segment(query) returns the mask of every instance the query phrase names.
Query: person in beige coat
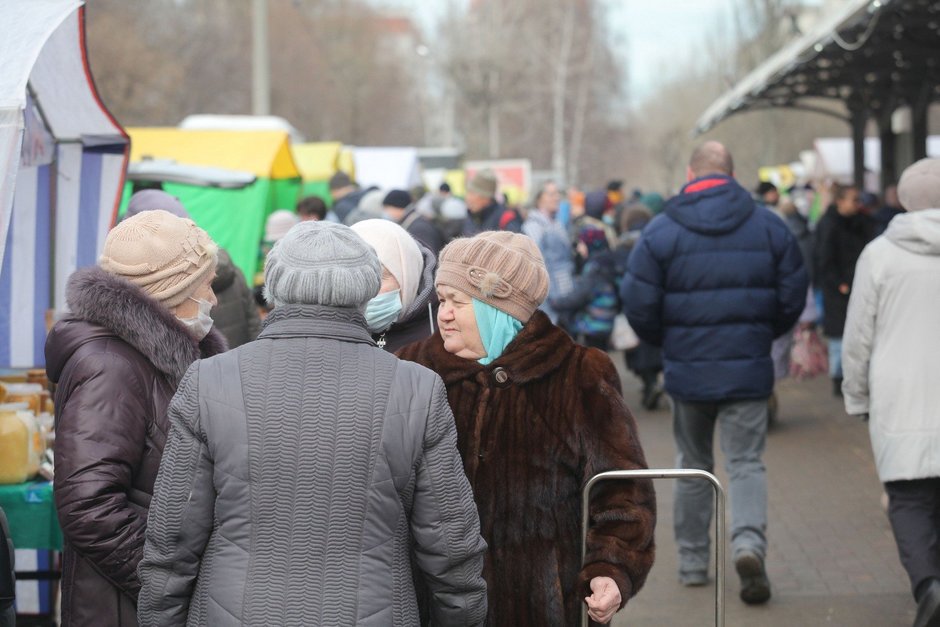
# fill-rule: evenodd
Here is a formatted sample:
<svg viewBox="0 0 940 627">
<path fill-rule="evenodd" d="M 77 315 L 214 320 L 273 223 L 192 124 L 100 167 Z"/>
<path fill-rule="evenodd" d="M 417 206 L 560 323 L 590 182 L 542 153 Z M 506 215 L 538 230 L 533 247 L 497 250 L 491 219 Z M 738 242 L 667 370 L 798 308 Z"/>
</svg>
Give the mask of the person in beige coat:
<svg viewBox="0 0 940 627">
<path fill-rule="evenodd" d="M 885 233 L 866 246 L 859 259 L 852 287 L 843 341 L 844 400 L 847 413 L 868 418 L 871 441 L 878 473 L 889 497 L 888 513 L 903 566 L 908 573 L 918 609 L 915 627 L 940 625 L 940 387 L 937 383 L 940 378 L 940 159 L 924 159 L 907 168 L 898 184 L 901 202 L 908 212 L 893 218 Z"/>
</svg>

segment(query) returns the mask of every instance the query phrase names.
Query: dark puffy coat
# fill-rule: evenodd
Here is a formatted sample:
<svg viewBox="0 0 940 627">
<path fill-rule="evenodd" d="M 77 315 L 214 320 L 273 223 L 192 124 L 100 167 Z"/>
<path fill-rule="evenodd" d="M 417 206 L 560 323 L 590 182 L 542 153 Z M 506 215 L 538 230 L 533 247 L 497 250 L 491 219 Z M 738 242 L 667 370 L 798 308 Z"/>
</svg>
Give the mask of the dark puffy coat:
<svg viewBox="0 0 940 627">
<path fill-rule="evenodd" d="M 593 492 L 587 556 L 581 567 L 581 489 L 590 477 L 605 470 L 646 468 L 634 419 L 621 396 L 619 375 L 605 352 L 576 345 L 564 331 L 552 324 L 543 312 L 537 311 L 499 358 L 488 366 L 446 352 L 439 334 L 401 350 L 400 356 L 431 368 L 443 378 L 456 421 L 458 445 L 480 514 L 482 534 L 488 545 L 484 569 L 488 592 L 488 626 L 570 626 L 579 624 L 579 612 L 593 577 L 608 576 L 618 584 L 624 604 L 640 590 L 654 559 L 655 495 L 650 481 L 601 485 Z"/>
<path fill-rule="evenodd" d="M 436 328 L 436 316 L 439 304 L 434 283 L 434 279 L 437 262 L 434 254 L 420 243 L 419 247 L 424 258 L 424 267 L 418 287 L 417 296 L 408 309 L 400 314 L 400 321 L 396 321 L 386 332 L 379 334 L 373 334 L 373 339 L 387 351 L 394 353 L 408 344 L 425 339 L 434 333 Z"/>
<path fill-rule="evenodd" d="M 484 547 L 472 495 L 457 453 L 454 422 L 441 380 L 431 372 L 376 348 L 357 310 L 303 305 L 276 306 L 258 340 L 219 357 L 200 361 L 188 371 L 170 407 L 171 430 L 154 497 L 141 571 L 140 624 L 155 627 L 224 625 L 411 627 L 419 621 L 409 556 L 413 556 L 432 593 L 431 615 L 436 625 L 481 625 L 486 611 L 485 584 L 481 575 Z"/>
<path fill-rule="evenodd" d="M 338 219 L 340 223 L 346 224 L 347 219 L 352 212 L 357 208 L 359 203 L 366 194 L 370 191 L 378 188 L 372 187 L 364 189 L 356 189 L 334 202 L 331 210 Z"/>
<path fill-rule="evenodd" d="M 15 613 L 14 609 L 15 595 L 15 558 L 14 547 L 3 510 L 0 507 L 0 627 L 13 627 L 15 623 Z"/>
<path fill-rule="evenodd" d="M 440 229 L 430 220 L 421 215 L 413 208 L 403 216 L 399 224 L 403 228 L 418 242 L 429 249 L 436 257 L 445 244 L 444 240 L 444 236 Z"/>
<path fill-rule="evenodd" d="M 592 254 L 586 262 L 579 276 L 575 278 L 573 289 L 564 296 L 550 299 L 551 306 L 562 314 L 562 319 L 568 321 L 568 328 L 572 333 L 609 339 L 613 326 L 613 321 L 620 309 L 618 289 L 625 270 L 624 260 L 611 251 L 602 251 Z"/>
<path fill-rule="evenodd" d="M 234 265 L 228 253 L 224 250 L 220 250 L 216 277 L 211 284 L 218 302 L 211 312 L 215 328 L 224 335 L 230 348 L 234 348 L 255 339 L 260 332 L 261 323 L 253 293 L 249 287 L 241 270 Z"/>
<path fill-rule="evenodd" d="M 839 291 L 839 285 L 843 284 L 851 287 L 854 279 L 856 263 L 866 245 L 872 239 L 874 226 L 870 218 L 861 213 L 848 217 L 840 215 L 834 206 L 830 206 L 817 225 L 815 248 L 817 282 L 823 293 L 824 333 L 830 337 L 841 337 L 844 329 L 849 301 L 849 293 L 843 294 Z"/>
<path fill-rule="evenodd" d="M 662 351 L 660 346 L 653 345 L 640 338 L 639 344 L 634 348 L 625 352 L 625 360 L 628 368 L 633 372 L 639 375 L 646 373 L 659 373 L 663 370 Z M 630 253 L 641 235 L 641 230 L 634 230 L 623 233 L 619 238 L 617 246 L 613 252 L 618 262 L 624 270 L 620 278 L 621 282 L 626 273 Z M 621 299 L 621 308 L 625 309 L 624 304 Z"/>
<path fill-rule="evenodd" d="M 796 211 L 781 216 L 787 226 L 796 239 L 798 244 L 805 267 L 809 276 L 810 282 L 814 283 L 813 243 L 812 234 L 810 230 L 808 220 Z"/>
<path fill-rule="evenodd" d="M 72 316 L 56 324 L 48 337 L 45 349 L 49 379 L 55 383 L 56 428 L 54 497 L 64 540 L 62 586 L 62 625 L 121 626 L 136 625 L 136 601 L 140 586 L 136 570 L 143 554 L 144 531 L 153 488 L 168 430 L 166 409 L 184 372 L 195 359 L 224 351 L 224 338 L 214 330 L 199 344 L 168 310 L 128 282 L 94 267 L 73 273 L 67 286 L 67 300 Z"/>
<path fill-rule="evenodd" d="M 690 182 L 646 228 L 631 254 L 621 291 L 626 314 L 633 329 L 644 340 L 663 347 L 666 390 L 677 399 L 690 402 L 764 398 L 770 395 L 775 378 L 770 353 L 773 339 L 792 329 L 805 305 L 808 279 L 796 240 L 782 220 L 771 212 L 757 208 L 749 193 L 731 177 L 713 176 Z"/>
<path fill-rule="evenodd" d="M 471 237 L 485 231 L 509 231 L 517 233 L 521 233 L 522 222 L 517 212 L 500 204 L 494 202 L 476 214 L 469 212 L 463 223 L 462 237 Z"/>
</svg>

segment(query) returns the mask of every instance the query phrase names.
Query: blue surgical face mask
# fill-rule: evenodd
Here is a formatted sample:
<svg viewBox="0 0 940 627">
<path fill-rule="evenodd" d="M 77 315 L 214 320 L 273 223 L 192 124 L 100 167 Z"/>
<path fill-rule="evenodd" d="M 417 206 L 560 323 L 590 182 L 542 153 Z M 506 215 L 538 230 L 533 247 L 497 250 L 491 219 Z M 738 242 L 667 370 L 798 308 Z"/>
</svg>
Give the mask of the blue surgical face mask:
<svg viewBox="0 0 940 627">
<path fill-rule="evenodd" d="M 209 332 L 214 324 L 210 314 L 212 307 L 212 303 L 203 299 L 196 299 L 191 297 L 188 299 L 197 303 L 198 307 L 198 313 L 196 317 L 190 318 L 178 318 L 183 325 L 187 327 L 196 338 L 201 341 Z"/>
<path fill-rule="evenodd" d="M 365 312 L 365 317 L 368 328 L 372 333 L 377 333 L 385 331 L 397 320 L 402 308 L 402 304 L 400 296 L 400 290 L 397 289 L 392 291 L 379 294 L 368 302 Z"/>
<path fill-rule="evenodd" d="M 602 222 L 606 225 L 610 226 L 614 226 L 615 222 L 615 219 L 613 215 L 609 214 L 604 214 L 602 217 Z"/>
</svg>

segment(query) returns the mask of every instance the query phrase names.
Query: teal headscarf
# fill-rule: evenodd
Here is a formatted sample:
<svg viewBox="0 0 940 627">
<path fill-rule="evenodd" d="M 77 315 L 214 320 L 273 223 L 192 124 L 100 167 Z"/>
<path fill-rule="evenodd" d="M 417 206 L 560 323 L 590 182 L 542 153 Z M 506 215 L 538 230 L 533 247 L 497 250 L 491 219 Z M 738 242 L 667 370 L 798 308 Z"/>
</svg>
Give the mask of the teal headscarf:
<svg viewBox="0 0 940 627">
<path fill-rule="evenodd" d="M 477 360 L 482 365 L 488 365 L 498 358 L 523 327 L 521 322 L 508 314 L 480 300 L 473 298 L 472 302 L 478 329 L 486 356 Z"/>
</svg>

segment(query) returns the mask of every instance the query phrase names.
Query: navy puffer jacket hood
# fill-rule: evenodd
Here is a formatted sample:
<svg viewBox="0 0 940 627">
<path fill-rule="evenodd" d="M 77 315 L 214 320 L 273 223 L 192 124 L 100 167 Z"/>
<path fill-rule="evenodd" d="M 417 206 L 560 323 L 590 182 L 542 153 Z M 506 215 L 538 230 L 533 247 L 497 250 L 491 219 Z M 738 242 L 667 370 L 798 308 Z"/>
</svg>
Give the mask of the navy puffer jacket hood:
<svg viewBox="0 0 940 627">
<path fill-rule="evenodd" d="M 646 342 L 663 347 L 666 390 L 679 401 L 710 401 L 763 398 L 771 394 L 774 378 L 770 350 L 773 339 L 791 330 L 805 305 L 808 278 L 797 243 L 783 221 L 774 213 L 758 208 L 748 193 L 731 176 L 710 176 L 690 182 L 646 228 L 631 254 L 621 293 L 625 312 L 635 332 Z"/>
<path fill-rule="evenodd" d="M 715 176 L 699 181 L 694 181 L 683 188 L 683 192 L 671 199 L 665 209 L 665 214 L 687 229 L 706 235 L 716 235 L 730 233 L 742 225 L 753 213 L 757 208 L 749 193 L 729 177 Z M 690 193 L 686 191 L 697 184 L 703 185 L 704 189 Z"/>
</svg>

